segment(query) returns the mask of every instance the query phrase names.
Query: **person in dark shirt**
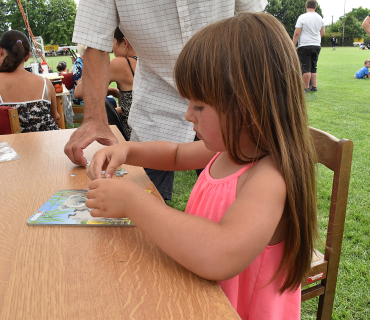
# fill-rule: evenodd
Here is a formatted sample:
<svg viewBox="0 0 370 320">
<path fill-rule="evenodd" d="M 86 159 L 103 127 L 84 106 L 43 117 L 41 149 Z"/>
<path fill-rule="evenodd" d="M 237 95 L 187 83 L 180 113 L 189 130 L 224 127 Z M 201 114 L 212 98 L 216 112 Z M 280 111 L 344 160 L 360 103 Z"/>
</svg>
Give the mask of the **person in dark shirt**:
<svg viewBox="0 0 370 320">
<path fill-rule="evenodd" d="M 332 34 L 330 39 L 331 43 L 331 46 L 333 51 L 336 50 L 335 46 L 337 42 L 337 38 L 335 38 Z"/>
</svg>

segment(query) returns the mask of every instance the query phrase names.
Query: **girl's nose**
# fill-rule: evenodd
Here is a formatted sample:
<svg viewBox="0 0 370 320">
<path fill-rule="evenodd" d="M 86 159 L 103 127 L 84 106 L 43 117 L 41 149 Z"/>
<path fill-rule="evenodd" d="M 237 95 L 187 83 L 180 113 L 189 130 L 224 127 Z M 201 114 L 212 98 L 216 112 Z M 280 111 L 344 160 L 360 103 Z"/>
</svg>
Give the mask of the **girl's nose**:
<svg viewBox="0 0 370 320">
<path fill-rule="evenodd" d="M 192 114 L 192 109 L 190 105 L 190 103 L 185 114 L 185 119 L 190 122 L 194 122 L 194 118 Z"/>
</svg>

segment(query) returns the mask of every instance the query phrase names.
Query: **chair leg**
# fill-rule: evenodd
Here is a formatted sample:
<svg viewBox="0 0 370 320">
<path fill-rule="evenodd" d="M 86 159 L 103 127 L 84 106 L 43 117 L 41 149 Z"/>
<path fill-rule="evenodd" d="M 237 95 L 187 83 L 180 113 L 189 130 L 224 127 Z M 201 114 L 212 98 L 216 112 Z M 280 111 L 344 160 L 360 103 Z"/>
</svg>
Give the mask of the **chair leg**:
<svg viewBox="0 0 370 320">
<path fill-rule="evenodd" d="M 335 285 L 334 288 L 330 288 L 327 283 L 327 279 L 326 279 L 322 281 L 322 285 L 326 285 L 326 290 L 324 294 L 319 296 L 318 310 L 317 313 L 317 320 L 331 320 L 332 318 L 332 314 L 334 301 L 335 293 Z"/>
</svg>

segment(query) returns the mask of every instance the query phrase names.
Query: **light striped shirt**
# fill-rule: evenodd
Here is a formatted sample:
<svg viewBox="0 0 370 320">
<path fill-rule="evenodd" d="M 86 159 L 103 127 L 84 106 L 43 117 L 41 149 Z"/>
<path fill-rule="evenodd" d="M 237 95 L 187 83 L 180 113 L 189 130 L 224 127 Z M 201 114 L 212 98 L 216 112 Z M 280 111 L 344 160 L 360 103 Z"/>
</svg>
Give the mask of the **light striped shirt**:
<svg viewBox="0 0 370 320">
<path fill-rule="evenodd" d="M 128 121 L 132 129 L 131 140 L 140 141 L 166 140 L 180 143 L 193 141 L 195 135 L 192 124 L 186 121 L 184 117 L 188 104 L 187 100 L 181 98 L 176 89 L 173 76 L 173 71 L 176 60 L 185 43 L 201 28 L 215 21 L 232 16 L 237 12 L 248 10 L 254 12 L 263 11 L 268 0 L 123 0 L 80 0 L 76 18 L 73 41 L 103 51 L 112 52 L 114 30 L 118 25 L 125 36 L 133 47 L 139 58 L 135 73 L 133 89 L 133 101 Z"/>
</svg>

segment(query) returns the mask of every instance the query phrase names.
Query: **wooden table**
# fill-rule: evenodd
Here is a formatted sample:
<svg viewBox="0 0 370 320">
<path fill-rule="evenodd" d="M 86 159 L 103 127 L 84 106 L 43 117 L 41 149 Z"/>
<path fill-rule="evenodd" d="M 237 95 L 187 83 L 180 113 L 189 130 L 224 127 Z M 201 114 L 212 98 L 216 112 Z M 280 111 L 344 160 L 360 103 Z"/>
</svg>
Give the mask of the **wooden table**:
<svg viewBox="0 0 370 320">
<path fill-rule="evenodd" d="M 22 159 L 0 163 L 0 319 L 38 319 L 79 319 L 240 319 L 216 282 L 204 280 L 179 265 L 160 250 L 153 242 L 136 227 L 64 227 L 27 226 L 26 221 L 54 192 L 64 189 L 87 189 L 89 181 L 84 168 L 76 166 L 64 155 L 63 148 L 74 129 L 56 131 L 15 134 L 0 137 L 0 142 L 8 142 Z M 142 168 L 125 166 L 129 174 L 120 179 L 132 179 L 145 189 L 151 189 L 153 195 L 159 197 L 158 192 L 148 178 Z M 95 151 L 103 147 L 95 143 L 86 149 L 85 154 L 89 161 Z M 118 130 L 114 127 L 114 133 L 124 141 Z"/>
<path fill-rule="evenodd" d="M 63 104 L 63 96 L 71 94 L 69 92 L 64 85 L 62 86 L 64 91 L 60 93 L 56 93 L 57 110 L 60 116 L 59 127 L 59 128 L 64 129 L 66 128 L 66 124 L 65 120 Z"/>
</svg>

